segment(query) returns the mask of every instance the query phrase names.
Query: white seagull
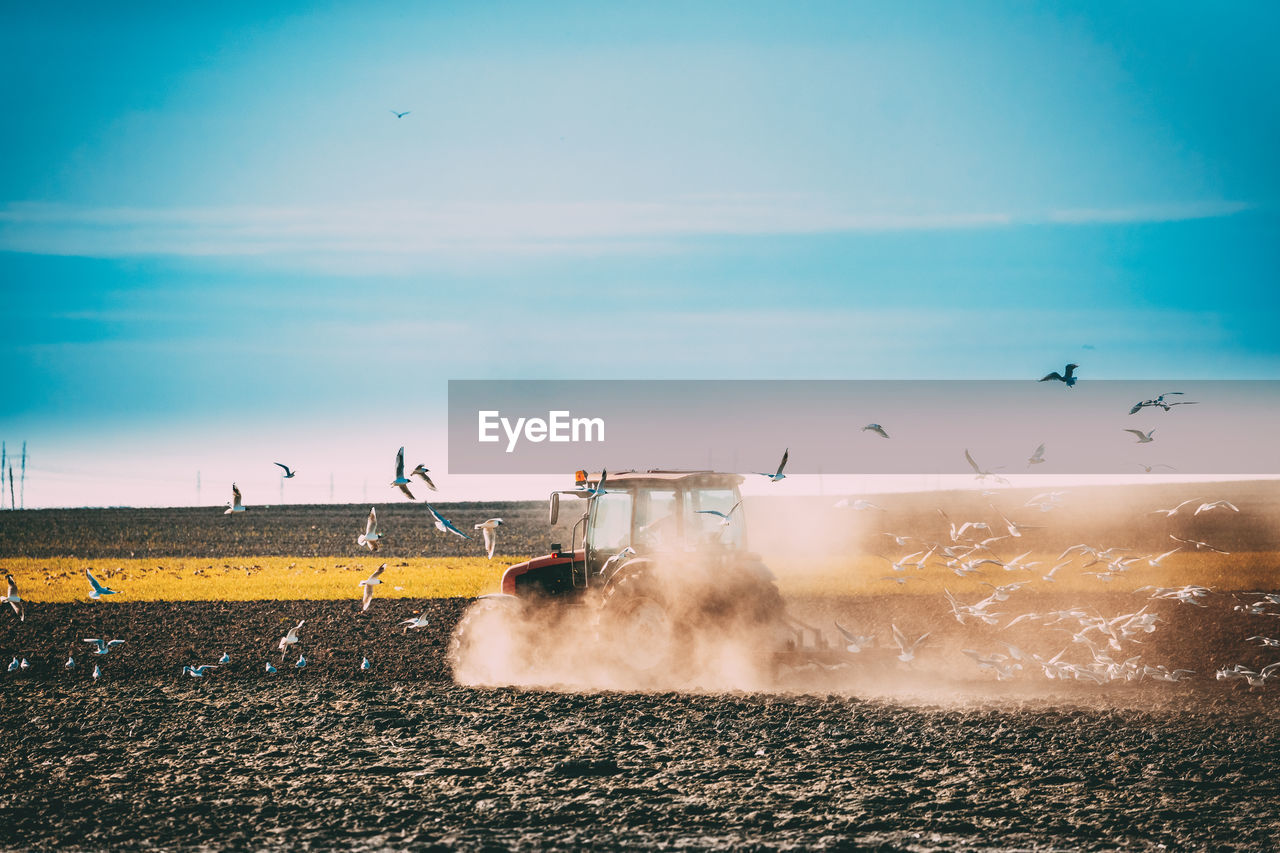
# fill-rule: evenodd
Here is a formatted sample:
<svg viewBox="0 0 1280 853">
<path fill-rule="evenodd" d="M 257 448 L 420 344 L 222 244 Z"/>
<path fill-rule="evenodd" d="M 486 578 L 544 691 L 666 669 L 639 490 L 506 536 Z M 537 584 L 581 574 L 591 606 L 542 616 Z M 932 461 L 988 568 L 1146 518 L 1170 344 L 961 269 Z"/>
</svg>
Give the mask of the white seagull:
<svg viewBox="0 0 1280 853">
<path fill-rule="evenodd" d="M 1028 458 L 1027 462 L 1028 466 L 1039 464 L 1045 462 L 1044 456 L 1045 450 L 1045 444 L 1041 443 L 1036 449 L 1032 456 Z"/>
<path fill-rule="evenodd" d="M 64 669 L 71 670 L 75 668 L 75 662 L 73 656 L 70 655 L 64 665 Z"/>
<path fill-rule="evenodd" d="M 289 630 L 286 635 L 280 639 L 278 648 L 284 655 L 287 651 L 288 647 L 298 642 L 298 632 L 305 623 L 305 620 L 301 620 L 297 625 Z"/>
<path fill-rule="evenodd" d="M 216 668 L 216 665 L 206 664 L 195 667 L 188 665 L 183 667 L 183 674 L 198 678 L 203 678 L 207 670 L 214 668 Z"/>
<path fill-rule="evenodd" d="M 222 665 L 231 664 L 231 656 L 225 650 L 218 662 L 218 664 Z"/>
<path fill-rule="evenodd" d="M 496 546 L 496 535 L 497 527 L 504 523 L 501 518 L 491 518 L 481 523 L 475 524 L 474 528 L 482 531 L 484 543 L 488 558 L 492 559 Z"/>
<path fill-rule="evenodd" d="M 846 651 L 850 653 L 860 653 L 863 649 L 875 646 L 875 635 L 863 636 L 856 635 L 846 629 L 836 620 L 834 625 L 843 637 L 846 643 Z"/>
<path fill-rule="evenodd" d="M 1222 508 L 1229 509 L 1238 513 L 1239 509 L 1229 501 L 1225 500 L 1218 500 L 1218 501 L 1202 503 L 1193 514 L 1196 515 L 1218 508 Z"/>
<path fill-rule="evenodd" d="M 376 508 L 371 507 L 370 513 L 367 519 L 365 533 L 358 536 L 357 541 L 359 545 L 368 547 L 370 551 L 376 551 L 378 548 L 378 543 L 381 537 L 378 531 L 376 512 Z"/>
<path fill-rule="evenodd" d="M 1137 443 L 1150 443 L 1154 440 L 1152 436 L 1154 429 L 1153 429 L 1144 433 L 1140 430 L 1132 429 L 1123 430 L 1136 436 L 1137 440 Z"/>
<path fill-rule="evenodd" d="M 788 460 L 789 454 L 789 448 L 785 450 L 780 463 L 776 472 L 772 474 L 761 472 L 753 472 L 759 475 L 769 478 L 772 482 L 776 482 L 782 479 L 786 476 L 783 472 Z"/>
<path fill-rule="evenodd" d="M 296 471 L 292 470 L 283 463 L 275 462 L 274 464 L 282 468 L 284 472 L 283 477 L 285 479 L 295 478 Z"/>
<path fill-rule="evenodd" d="M 1061 374 L 1056 371 L 1050 373 L 1038 380 L 1041 382 L 1055 380 L 1064 382 L 1067 387 L 1073 387 L 1076 383 L 1077 379 L 1074 375 L 1074 371 L 1080 366 L 1074 363 L 1070 363 L 1065 366 L 1064 370 Z"/>
<path fill-rule="evenodd" d="M 101 672 L 99 666 L 95 664 L 91 677 L 96 681 L 100 678 Z"/>
<path fill-rule="evenodd" d="M 241 493 L 236 484 L 233 482 L 232 490 L 233 494 L 232 502 L 228 504 L 224 514 L 228 514 L 244 512 L 245 508 L 242 503 L 242 498 Z"/>
<path fill-rule="evenodd" d="M 417 476 L 424 481 L 428 488 L 434 491 L 439 491 L 429 476 L 429 470 L 423 464 L 418 464 L 412 471 L 409 476 Z"/>
<path fill-rule="evenodd" d="M 902 653 L 897 658 L 903 662 L 909 662 L 914 659 L 915 651 L 918 646 L 932 633 L 930 632 L 925 633 L 912 642 L 908 643 L 907 639 L 895 625 L 891 624 L 891 629 L 894 641 L 900 649 Z"/>
<path fill-rule="evenodd" d="M 472 538 L 464 533 L 442 516 L 428 503 L 427 507 L 434 519 L 436 528 L 440 531 L 446 533 L 454 533 L 462 538 L 470 540 Z"/>
<path fill-rule="evenodd" d="M 307 664 L 307 661 L 304 656 L 300 655 L 294 665 L 298 669 L 304 668 Z"/>
<path fill-rule="evenodd" d="M 359 582 L 359 586 L 363 587 L 362 596 L 362 612 L 368 610 L 374 594 L 373 587 L 382 584 L 380 576 L 388 564 L 383 563 L 372 573 L 370 577 Z"/>
<path fill-rule="evenodd" d="M 126 641 L 118 639 L 109 640 L 96 638 L 84 638 L 83 642 L 94 644 L 96 648 L 94 653 L 98 655 L 104 655 L 108 654 L 110 650 L 120 645 L 124 645 Z"/>
<path fill-rule="evenodd" d="M 94 600 L 98 600 L 101 596 L 108 595 L 118 594 L 118 592 L 103 586 L 93 576 L 86 568 L 85 574 L 92 587 L 89 597 Z"/>
<path fill-rule="evenodd" d="M 274 674 L 278 672 L 277 668 L 275 667 L 268 661 L 265 665 L 265 672 L 268 674 Z"/>
<path fill-rule="evenodd" d="M 1178 470 L 1173 466 L 1162 463 L 1157 463 L 1149 464 L 1137 462 L 1138 466 L 1143 468 L 1146 473 L 1152 473 L 1154 468 L 1163 468 L 1171 470 Z"/>
<path fill-rule="evenodd" d="M 1160 513 L 1164 513 L 1168 517 L 1175 515 L 1184 507 L 1203 499 L 1195 498 L 1197 499 L 1189 499 L 1184 501 L 1172 508 L 1166 509 L 1157 509 L 1152 511 L 1151 514 Z"/>
<path fill-rule="evenodd" d="M 411 629 L 419 629 L 427 626 L 429 621 L 427 616 L 424 611 L 417 616 L 403 620 L 400 624 L 406 625 L 404 633 Z"/>
<path fill-rule="evenodd" d="M 363 671 L 371 670 L 371 663 L 367 657 L 363 657 L 359 668 Z"/>
<path fill-rule="evenodd" d="M 1197 550 L 1207 550 L 1226 555 L 1230 552 L 1217 548 L 1201 541 L 1179 538 L 1170 533 L 1170 538 L 1181 543 L 1193 546 Z"/>
<path fill-rule="evenodd" d="M 861 431 L 871 431 L 881 436 L 886 439 L 890 437 L 885 429 L 879 423 L 870 423 L 863 427 Z"/>
<path fill-rule="evenodd" d="M 1007 480 L 995 474 L 989 470 L 983 470 L 976 462 L 968 450 L 965 449 L 964 454 L 968 463 L 976 475 L 976 479 L 981 480 L 985 479 L 989 477 L 994 479 L 995 481 L 1008 484 Z"/>
<path fill-rule="evenodd" d="M 739 500 L 726 512 L 722 512 L 718 510 L 698 510 L 697 514 L 707 514 L 719 517 L 722 525 L 726 525 L 730 524 L 732 515 L 738 508 L 741 504 L 743 500 Z"/>
<path fill-rule="evenodd" d="M 415 499 L 408 487 L 410 480 L 404 476 L 404 447 L 402 446 L 399 450 L 396 457 L 396 474 L 395 479 L 389 484 L 394 487 L 398 487 L 409 499 Z"/>
<path fill-rule="evenodd" d="M 25 605 L 19 594 L 17 586 L 11 574 L 6 574 L 8 587 L 6 596 L 4 600 L 8 602 L 21 621 L 25 621 Z"/>
</svg>

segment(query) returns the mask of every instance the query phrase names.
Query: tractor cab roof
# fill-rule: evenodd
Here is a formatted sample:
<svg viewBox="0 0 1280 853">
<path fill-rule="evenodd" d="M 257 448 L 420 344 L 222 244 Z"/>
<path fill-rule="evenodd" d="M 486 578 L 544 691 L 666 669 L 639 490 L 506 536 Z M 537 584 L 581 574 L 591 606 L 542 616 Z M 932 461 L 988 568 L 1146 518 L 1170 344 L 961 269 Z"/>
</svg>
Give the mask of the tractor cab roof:
<svg viewBox="0 0 1280 853">
<path fill-rule="evenodd" d="M 645 471 L 630 470 L 617 472 L 609 471 L 605 485 L 606 490 L 612 485 L 651 484 L 679 485 L 684 487 L 695 486 L 706 486 L 728 488 L 735 486 L 743 482 L 745 478 L 741 474 L 720 472 L 708 470 L 677 470 L 652 469 Z M 591 472 L 587 479 L 591 482 L 598 482 L 601 476 L 600 472 Z"/>
</svg>

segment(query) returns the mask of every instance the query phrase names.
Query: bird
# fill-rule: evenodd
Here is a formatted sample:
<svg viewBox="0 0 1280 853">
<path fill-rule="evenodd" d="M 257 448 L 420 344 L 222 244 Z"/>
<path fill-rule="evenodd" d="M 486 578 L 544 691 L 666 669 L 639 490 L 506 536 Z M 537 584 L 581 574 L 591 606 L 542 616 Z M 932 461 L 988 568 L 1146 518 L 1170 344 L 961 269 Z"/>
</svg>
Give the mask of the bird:
<svg viewBox="0 0 1280 853">
<path fill-rule="evenodd" d="M 7 668 L 7 672 L 14 672 L 18 670 L 20 665 L 17 657 L 15 656 L 10 663 Z"/>
<path fill-rule="evenodd" d="M 1188 505 L 1203 500 L 1199 498 L 1194 499 L 1189 499 L 1182 502 L 1174 507 L 1167 509 L 1157 509 L 1152 511 L 1151 514 L 1160 513 L 1164 513 L 1167 518 L 1177 514 L 1179 510 Z"/>
<path fill-rule="evenodd" d="M 877 510 L 887 512 L 885 508 L 864 499 L 851 500 L 847 498 L 842 498 L 833 505 L 836 508 L 851 508 L 858 511 L 873 510 Z"/>
<path fill-rule="evenodd" d="M 474 529 L 478 529 L 482 531 L 484 543 L 488 558 L 492 559 L 496 546 L 496 528 L 504 523 L 501 518 L 492 518 L 474 525 Z"/>
<path fill-rule="evenodd" d="M 928 632 L 917 638 L 914 642 L 908 643 L 906 638 L 899 629 L 895 625 L 891 624 L 891 629 L 894 641 L 900 649 L 902 653 L 897 658 L 903 662 L 909 662 L 914 659 L 916 649 L 932 632 Z"/>
<path fill-rule="evenodd" d="M 292 470 L 283 463 L 275 462 L 274 464 L 282 468 L 284 472 L 283 477 L 285 479 L 295 478 L 296 471 Z"/>
<path fill-rule="evenodd" d="M 440 531 L 446 533 L 453 533 L 469 541 L 472 537 L 464 533 L 442 516 L 428 503 L 427 507 L 435 521 L 435 527 Z"/>
<path fill-rule="evenodd" d="M 241 493 L 236 484 L 233 482 L 232 490 L 233 494 L 232 502 L 228 504 L 224 514 L 230 514 L 244 512 L 245 508 L 242 503 L 242 498 Z"/>
<path fill-rule="evenodd" d="M 99 679 L 101 675 L 101 671 L 99 666 L 95 664 L 93 671 L 91 676 L 95 681 Z"/>
<path fill-rule="evenodd" d="M 1239 509 L 1229 501 L 1225 500 L 1202 503 L 1195 511 L 1192 515 L 1198 515 L 1202 512 L 1206 512 L 1218 508 L 1226 508 L 1238 513 Z"/>
<path fill-rule="evenodd" d="M 1210 545 L 1204 542 L 1190 539 L 1184 539 L 1170 534 L 1170 538 L 1181 543 L 1191 545 L 1197 550 L 1203 549 L 1226 555 L 1230 553 Z"/>
<path fill-rule="evenodd" d="M 590 499 L 594 499 L 608 493 L 605 489 L 604 485 L 607 479 L 607 469 L 602 470 L 601 476 L 594 487 L 590 486 L 590 482 L 584 482 L 580 488 L 587 494 Z"/>
<path fill-rule="evenodd" d="M 216 668 L 216 665 L 205 664 L 198 666 L 192 666 L 188 665 L 183 667 L 183 673 L 192 677 L 201 678 L 205 677 L 205 672 L 210 669 Z"/>
<path fill-rule="evenodd" d="M 126 641 L 118 639 L 109 640 L 96 638 L 84 638 L 83 642 L 94 644 L 96 648 L 94 653 L 98 655 L 107 655 L 111 649 L 124 644 Z"/>
<path fill-rule="evenodd" d="M 1179 401 L 1169 402 L 1164 399 L 1169 396 L 1179 396 L 1184 394 L 1184 392 L 1167 392 L 1152 399 L 1138 402 L 1133 405 L 1129 411 L 1130 415 L 1135 414 L 1142 409 L 1148 407 L 1158 407 L 1166 412 L 1170 411 L 1173 406 L 1179 405 L 1198 404 L 1198 401 Z"/>
<path fill-rule="evenodd" d="M 1125 429 L 1125 431 L 1135 435 L 1137 439 L 1137 443 L 1149 443 L 1153 442 L 1153 437 L 1154 427 L 1153 429 L 1145 433 L 1140 430 L 1132 429 Z"/>
<path fill-rule="evenodd" d="M 411 477 L 416 475 L 425 482 L 426 485 L 433 491 L 439 491 L 428 475 L 429 470 L 423 464 L 418 464 L 409 475 Z"/>
<path fill-rule="evenodd" d="M 1038 380 L 1041 382 L 1053 380 L 1062 381 L 1068 388 L 1073 387 L 1076 383 L 1077 379 L 1073 373 L 1080 366 L 1074 363 L 1070 363 L 1065 366 L 1064 370 L 1061 374 L 1056 371 L 1050 373 Z"/>
<path fill-rule="evenodd" d="M 71 670 L 75 668 L 75 662 L 73 656 L 69 656 L 67 660 L 64 665 L 64 669 Z"/>
<path fill-rule="evenodd" d="M 1146 473 L 1152 473 L 1154 468 L 1165 468 L 1171 470 L 1178 470 L 1173 466 L 1162 463 L 1157 463 L 1149 464 L 1138 462 L 1137 465 L 1143 468 Z"/>
<path fill-rule="evenodd" d="M 280 639 L 278 647 L 282 654 L 286 653 L 288 647 L 298 642 L 298 638 L 297 633 L 305 623 L 305 620 L 301 620 L 298 624 L 287 632 L 287 634 Z"/>
<path fill-rule="evenodd" d="M 11 574 L 6 574 L 8 586 L 7 593 L 5 599 L 11 606 L 15 614 L 19 616 L 20 621 L 25 621 L 25 605 L 19 594 L 17 586 Z"/>
<path fill-rule="evenodd" d="M 393 109 L 389 111 L 399 119 L 401 119 L 409 114 L 412 111 L 405 111 L 401 112 Z"/>
<path fill-rule="evenodd" d="M 1039 464 L 1045 462 L 1044 456 L 1045 450 L 1045 444 L 1041 443 L 1032 455 L 1027 461 L 1028 467 L 1032 465 Z"/>
<path fill-rule="evenodd" d="M 376 512 L 376 508 L 372 506 L 366 524 L 366 530 L 364 534 L 359 535 L 357 539 L 358 545 L 366 546 L 371 551 L 377 551 L 379 540 L 382 538 L 378 532 Z"/>
<path fill-rule="evenodd" d="M 275 667 L 268 661 L 265 665 L 265 672 L 268 674 L 274 674 L 278 672 L 277 668 Z"/>
<path fill-rule="evenodd" d="M 396 474 L 395 478 L 389 485 L 399 488 L 408 498 L 412 500 L 416 499 L 410 491 L 408 485 L 410 481 L 404 474 L 404 447 L 402 446 L 399 450 L 396 457 Z"/>
<path fill-rule="evenodd" d="M 721 519 L 721 524 L 726 525 L 731 523 L 731 517 L 741 504 L 743 500 L 738 500 L 726 513 L 718 510 L 698 510 L 697 514 L 707 514 L 716 516 Z"/>
<path fill-rule="evenodd" d="M 777 470 L 775 473 L 771 474 L 763 472 L 753 472 L 759 475 L 769 478 L 771 482 L 778 482 L 786 476 L 783 472 L 788 460 L 789 454 L 789 447 L 784 452 Z"/>
<path fill-rule="evenodd" d="M 368 610 L 374 594 L 373 587 L 382 584 L 380 576 L 388 564 L 383 563 L 372 573 L 370 577 L 359 582 L 359 586 L 363 587 L 362 598 L 362 612 Z"/>
<path fill-rule="evenodd" d="M 231 656 L 225 650 L 218 662 L 218 664 L 222 665 L 231 664 Z"/>
<path fill-rule="evenodd" d="M 296 669 L 304 668 L 307 664 L 305 657 L 300 654 L 298 659 L 294 665 Z"/>
<path fill-rule="evenodd" d="M 863 427 L 861 431 L 871 431 L 881 436 L 886 439 L 890 437 L 885 429 L 879 423 L 870 423 Z"/>
<path fill-rule="evenodd" d="M 428 618 L 424 612 L 414 617 L 402 620 L 400 624 L 406 625 L 404 633 L 411 629 L 418 629 L 428 626 Z"/>
<path fill-rule="evenodd" d="M 359 668 L 363 671 L 367 671 L 371 669 L 371 663 L 367 657 L 363 657 Z"/>
<path fill-rule="evenodd" d="M 101 596 L 118 594 L 118 592 L 101 585 L 93 575 L 86 568 L 85 574 L 92 587 L 89 597 L 94 600 L 98 600 Z"/>
<path fill-rule="evenodd" d="M 982 480 L 990 477 L 996 480 L 997 482 L 1008 483 L 1008 481 L 988 470 L 983 470 L 976 462 L 968 450 L 969 449 L 965 449 L 964 454 L 968 463 L 975 473 L 977 479 Z"/>
<path fill-rule="evenodd" d="M 860 653 L 863 649 L 872 647 L 875 643 L 875 635 L 863 636 L 856 635 L 846 629 L 836 620 L 834 625 L 843 637 L 846 643 L 846 651 L 850 653 Z"/>
</svg>

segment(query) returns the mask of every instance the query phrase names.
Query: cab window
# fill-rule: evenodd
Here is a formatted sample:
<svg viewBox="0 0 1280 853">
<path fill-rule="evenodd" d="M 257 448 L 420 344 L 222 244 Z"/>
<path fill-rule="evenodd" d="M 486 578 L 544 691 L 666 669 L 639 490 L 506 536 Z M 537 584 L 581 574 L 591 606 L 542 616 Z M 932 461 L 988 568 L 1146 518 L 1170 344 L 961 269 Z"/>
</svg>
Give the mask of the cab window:
<svg viewBox="0 0 1280 853">
<path fill-rule="evenodd" d="M 630 538 L 633 498 L 629 492 L 609 492 L 593 500 L 592 515 L 588 545 L 592 550 L 611 555 L 630 545 Z"/>
</svg>

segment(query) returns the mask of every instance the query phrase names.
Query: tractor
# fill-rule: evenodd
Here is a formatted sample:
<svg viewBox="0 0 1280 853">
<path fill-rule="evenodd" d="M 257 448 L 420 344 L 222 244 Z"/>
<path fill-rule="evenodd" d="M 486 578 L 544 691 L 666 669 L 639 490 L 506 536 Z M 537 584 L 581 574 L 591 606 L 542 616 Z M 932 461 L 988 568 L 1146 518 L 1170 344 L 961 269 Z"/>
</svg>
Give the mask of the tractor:
<svg viewBox="0 0 1280 853">
<path fill-rule="evenodd" d="M 539 670 L 558 680 L 602 669 L 629 685 L 677 683 L 696 672 L 724 665 L 726 650 L 731 650 L 735 668 L 752 667 L 755 683 L 772 678 L 779 665 L 845 661 L 843 653 L 827 647 L 821 633 L 787 616 L 775 579 L 758 554 L 748 551 L 745 516 L 740 493 L 741 475 L 708 471 L 649 470 L 597 475 L 577 471 L 576 488 L 550 493 L 549 520 L 555 526 L 564 498 L 585 506 L 571 528 L 568 548 L 553 543 L 550 553 L 509 567 L 502 576 L 500 593 L 480 597 L 461 618 L 451 643 L 450 656 L 456 679 L 465 683 L 518 683 L 539 680 Z"/>
</svg>

